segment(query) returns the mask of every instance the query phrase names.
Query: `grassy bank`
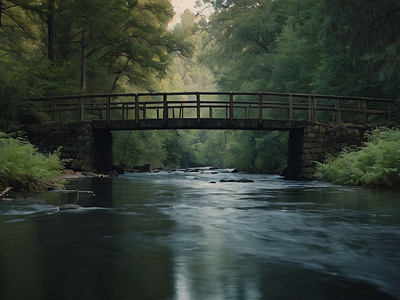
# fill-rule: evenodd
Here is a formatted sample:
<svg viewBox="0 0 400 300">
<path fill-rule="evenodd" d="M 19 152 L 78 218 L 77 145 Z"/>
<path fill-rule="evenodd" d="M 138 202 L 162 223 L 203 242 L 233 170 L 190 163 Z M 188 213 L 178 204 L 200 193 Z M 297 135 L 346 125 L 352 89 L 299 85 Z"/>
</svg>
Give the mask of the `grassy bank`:
<svg viewBox="0 0 400 300">
<path fill-rule="evenodd" d="M 361 148 L 352 150 L 350 149 L 345 150 L 337 157 L 329 156 L 324 164 L 318 163 L 318 178 L 330 181 L 334 183 L 348 185 L 361 185 L 373 187 L 378 187 L 382 186 L 391 187 L 400 187 L 400 129 L 379 128 L 374 130 L 367 134 L 368 141 Z"/>
<path fill-rule="evenodd" d="M 39 153 L 37 149 L 24 138 L 13 138 L 1 132 L 0 133 L 0 191 L 10 186 L 16 191 L 23 190 L 42 190 L 60 187 L 61 172 L 64 167 L 57 153 L 46 155 Z"/>
</svg>

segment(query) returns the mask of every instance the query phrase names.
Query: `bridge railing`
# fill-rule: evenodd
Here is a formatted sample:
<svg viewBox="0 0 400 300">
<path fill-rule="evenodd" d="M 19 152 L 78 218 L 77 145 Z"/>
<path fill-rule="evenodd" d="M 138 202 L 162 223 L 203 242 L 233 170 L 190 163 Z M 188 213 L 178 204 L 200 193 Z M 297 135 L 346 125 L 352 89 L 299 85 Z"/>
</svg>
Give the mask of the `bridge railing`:
<svg viewBox="0 0 400 300">
<path fill-rule="evenodd" d="M 74 119 L 79 121 L 90 120 L 104 120 L 108 123 L 112 120 L 135 120 L 135 124 L 139 124 L 140 120 L 157 119 L 167 123 L 169 119 L 183 119 L 187 118 L 200 120 L 204 118 L 228 119 L 232 123 L 237 119 L 250 119 L 257 120 L 260 124 L 265 120 L 275 119 L 280 120 L 307 120 L 311 122 L 320 121 L 337 123 L 346 122 L 365 124 L 379 119 L 384 120 L 390 120 L 394 114 L 394 100 L 390 99 L 307 94 L 239 92 L 192 92 L 188 93 L 149 93 L 78 95 L 41 98 L 30 100 L 38 102 L 40 110 L 49 114 L 52 120 L 57 120 L 61 121 Z"/>
</svg>

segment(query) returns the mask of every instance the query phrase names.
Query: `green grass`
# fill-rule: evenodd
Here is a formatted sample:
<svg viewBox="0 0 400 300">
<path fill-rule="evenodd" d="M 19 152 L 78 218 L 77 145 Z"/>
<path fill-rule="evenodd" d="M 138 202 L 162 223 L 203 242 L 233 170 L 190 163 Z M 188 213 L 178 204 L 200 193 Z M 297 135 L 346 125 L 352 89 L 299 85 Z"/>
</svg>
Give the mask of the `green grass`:
<svg viewBox="0 0 400 300">
<path fill-rule="evenodd" d="M 59 187 L 59 183 L 61 176 L 61 172 L 63 169 L 63 165 L 59 157 L 59 153 L 57 152 L 48 155 L 44 155 L 38 152 L 37 148 L 24 139 L 20 138 L 12 138 L 0 132 L 0 188 L 4 188 L 11 185 L 15 190 L 42 190 Z"/>
<path fill-rule="evenodd" d="M 397 128 L 392 129 L 386 128 L 379 128 L 367 133 L 368 140 L 363 147 L 355 150 L 346 149 L 338 157 L 328 156 L 325 163 L 317 163 L 317 174 L 319 178 L 330 181 L 334 183 L 348 185 L 361 185 L 373 187 L 385 186 L 390 187 L 400 187 L 400 130 Z"/>
</svg>

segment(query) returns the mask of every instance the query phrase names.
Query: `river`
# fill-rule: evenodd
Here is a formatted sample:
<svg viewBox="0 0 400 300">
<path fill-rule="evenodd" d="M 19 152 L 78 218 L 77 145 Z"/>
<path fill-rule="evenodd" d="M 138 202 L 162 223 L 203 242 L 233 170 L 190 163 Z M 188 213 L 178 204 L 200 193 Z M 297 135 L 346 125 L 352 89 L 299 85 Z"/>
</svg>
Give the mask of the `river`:
<svg viewBox="0 0 400 300">
<path fill-rule="evenodd" d="M 305 182 L 285 181 L 278 176 L 253 174 L 161 172 L 159 173 L 127 174 L 117 178 L 90 178 L 69 180 L 68 190 L 94 191 L 80 194 L 78 203 L 84 207 L 78 210 L 58 211 L 58 205 L 75 202 L 76 192 L 49 192 L 32 194 L 30 198 L 0 203 L 0 300 L 86 299 L 171 299 L 175 300 L 210 299 L 400 299 L 400 191 L 337 186 L 321 182 Z M 252 183 L 220 182 L 221 179 L 236 179 L 242 177 L 252 179 Z"/>
</svg>

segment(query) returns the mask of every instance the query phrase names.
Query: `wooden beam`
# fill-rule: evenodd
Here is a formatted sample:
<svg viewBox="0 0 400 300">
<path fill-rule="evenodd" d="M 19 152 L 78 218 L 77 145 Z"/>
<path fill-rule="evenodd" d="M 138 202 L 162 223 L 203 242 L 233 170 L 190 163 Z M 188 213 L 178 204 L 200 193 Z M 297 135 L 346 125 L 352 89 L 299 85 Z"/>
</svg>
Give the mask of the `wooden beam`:
<svg viewBox="0 0 400 300">
<path fill-rule="evenodd" d="M 293 118 L 293 98 L 291 94 L 289 97 L 289 120 L 291 121 Z"/>
<path fill-rule="evenodd" d="M 313 117 L 314 117 L 313 121 L 314 123 L 317 122 L 317 99 L 314 94 L 313 99 Z"/>
<path fill-rule="evenodd" d="M 139 124 L 139 95 L 137 94 L 135 94 L 135 123 L 138 124 Z"/>
<path fill-rule="evenodd" d="M 163 94 L 163 121 L 164 125 L 167 124 L 168 120 L 168 109 L 167 94 L 165 94 L 167 93 Z"/>
<path fill-rule="evenodd" d="M 83 115 L 84 111 L 83 104 L 83 100 L 82 98 L 78 98 L 78 121 L 82 122 L 83 120 Z"/>
<path fill-rule="evenodd" d="M 110 119 L 111 115 L 110 114 L 111 98 L 109 97 L 107 97 L 106 100 L 106 119 L 108 126 L 110 123 Z"/>
<path fill-rule="evenodd" d="M 200 99 L 200 93 L 197 93 L 196 96 L 197 113 L 197 123 L 200 124 L 201 120 L 201 114 Z"/>
<path fill-rule="evenodd" d="M 233 124 L 234 124 L 234 119 L 233 121 L 234 116 L 233 107 L 234 94 L 232 93 L 230 93 L 229 96 L 230 114 L 229 112 L 230 118 L 230 123 Z"/>
<path fill-rule="evenodd" d="M 51 114 L 51 120 L 54 121 L 55 119 L 55 114 L 54 116 L 55 108 L 55 101 L 53 98 L 51 101 L 51 111 L 50 116 Z"/>
<path fill-rule="evenodd" d="M 263 95 L 261 92 L 259 95 L 259 102 L 258 106 L 259 110 L 259 124 L 262 124 L 263 120 Z"/>
<path fill-rule="evenodd" d="M 341 123 L 341 108 L 340 99 L 336 99 L 335 102 L 337 117 L 337 123 Z"/>
</svg>

